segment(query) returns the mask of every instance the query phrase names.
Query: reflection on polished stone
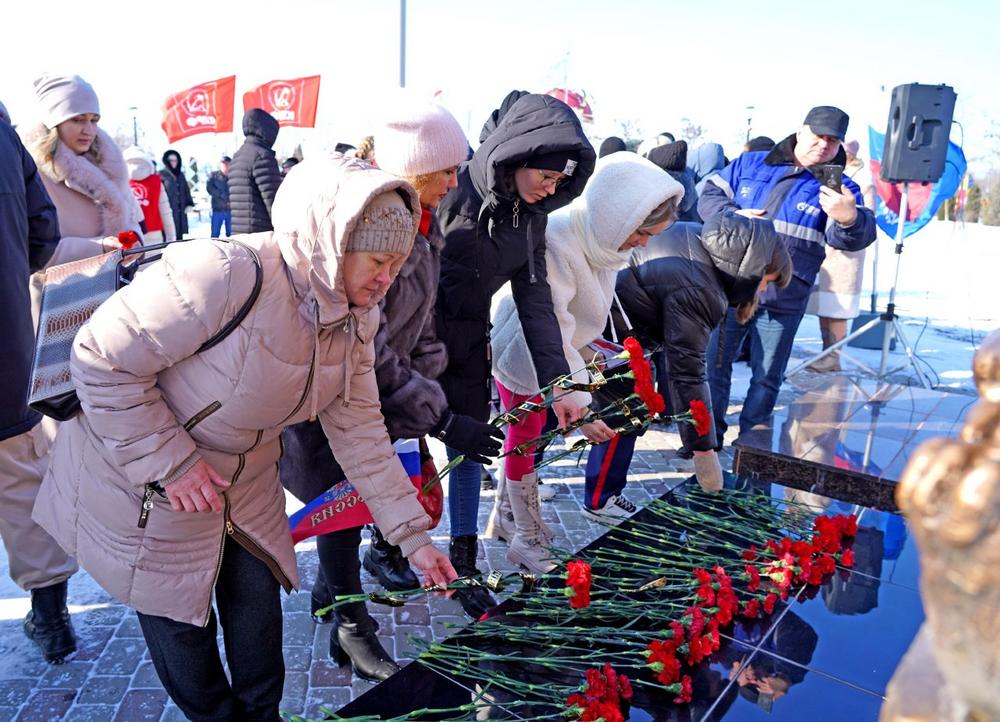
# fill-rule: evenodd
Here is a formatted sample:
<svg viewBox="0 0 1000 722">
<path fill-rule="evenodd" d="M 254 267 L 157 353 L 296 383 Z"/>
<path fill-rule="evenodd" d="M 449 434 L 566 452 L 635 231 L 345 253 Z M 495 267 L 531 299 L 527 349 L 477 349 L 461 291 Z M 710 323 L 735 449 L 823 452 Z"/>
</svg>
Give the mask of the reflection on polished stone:
<svg viewBox="0 0 1000 722">
<path fill-rule="evenodd" d="M 741 435 L 735 444 L 734 473 L 774 481 L 871 507 L 895 511 L 895 487 L 907 462 L 919 444 L 931 438 L 958 435 L 962 419 L 976 400 L 972 397 L 858 379 L 844 375 L 832 375 L 813 380 L 786 406 L 775 411 L 771 422 Z"/>
<path fill-rule="evenodd" d="M 803 588 L 769 618 L 736 624 L 724 634 L 720 649 L 693 670 L 693 701 L 688 705 L 673 704 L 671 696 L 654 687 L 634 683 L 635 696 L 626 718 L 630 722 L 739 722 L 750 721 L 839 722 L 876 719 L 887 681 L 924 617 L 917 591 L 917 564 L 912 542 L 900 515 L 854 505 L 810 491 L 744 477 L 727 480 L 742 492 L 759 494 L 779 505 L 785 502 L 807 504 L 824 514 L 856 513 L 860 526 L 852 547 L 856 561 L 853 569 L 841 569 L 821 586 Z M 338 712 L 343 715 L 377 714 L 386 718 L 413 709 L 470 703 L 482 693 L 479 709 L 456 716 L 430 716 L 422 719 L 557 719 L 562 711 L 550 705 L 510 706 L 517 696 L 497 685 L 484 690 L 473 676 L 446 676 L 414 663 Z M 564 672 L 534 666 L 525 661 L 525 647 L 506 642 L 502 635 L 478 642 L 502 657 L 490 666 L 500 677 L 542 684 L 575 684 Z M 688 503 L 687 491 L 697 486 L 693 479 L 663 496 L 679 504 Z M 581 551 L 585 554 L 615 543 L 606 534 Z M 496 610 L 498 620 L 516 609 L 517 600 L 509 600 Z M 647 523 L 653 516 L 645 509 L 634 520 Z M 720 510 L 725 506 L 724 494 L 719 498 Z"/>
</svg>

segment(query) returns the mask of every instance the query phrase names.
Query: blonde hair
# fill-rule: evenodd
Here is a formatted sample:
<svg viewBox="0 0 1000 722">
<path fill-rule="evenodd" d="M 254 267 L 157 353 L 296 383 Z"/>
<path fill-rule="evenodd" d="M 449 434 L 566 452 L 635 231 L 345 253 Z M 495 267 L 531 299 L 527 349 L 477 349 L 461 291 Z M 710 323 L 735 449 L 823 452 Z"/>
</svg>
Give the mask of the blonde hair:
<svg viewBox="0 0 1000 722">
<path fill-rule="evenodd" d="M 60 142 L 57 126 L 48 130 L 46 135 L 38 145 L 40 152 L 39 158 L 35 158 L 36 164 L 44 169 L 50 176 L 55 174 L 54 163 L 54 158 Z M 83 155 L 96 165 L 100 164 L 103 159 L 103 154 L 99 135 L 96 135 L 89 149 Z"/>
<path fill-rule="evenodd" d="M 355 152 L 356 157 L 371 161 L 374 153 L 374 137 L 370 135 L 364 137 L 360 142 Z"/>
<path fill-rule="evenodd" d="M 786 288 L 791 282 L 793 269 L 791 257 L 783 242 L 777 242 L 774 247 L 771 258 L 764 272 L 764 276 L 777 273 L 777 278 L 772 282 L 779 288 Z M 757 311 L 759 300 L 758 294 L 754 293 L 753 298 L 749 301 L 739 304 L 736 308 L 736 316 L 739 323 L 744 324 L 751 320 Z"/>
<path fill-rule="evenodd" d="M 674 196 L 665 201 L 654 209 L 642 223 L 637 230 L 645 230 L 656 226 L 666 221 L 674 222 L 677 218 L 678 198 Z"/>
</svg>

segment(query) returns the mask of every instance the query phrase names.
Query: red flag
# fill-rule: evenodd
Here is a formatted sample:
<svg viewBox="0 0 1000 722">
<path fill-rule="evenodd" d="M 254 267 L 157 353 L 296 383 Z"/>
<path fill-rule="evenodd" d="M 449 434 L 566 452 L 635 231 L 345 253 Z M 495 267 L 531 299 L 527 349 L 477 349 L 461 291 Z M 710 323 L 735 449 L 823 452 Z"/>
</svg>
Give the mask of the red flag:
<svg viewBox="0 0 1000 722">
<path fill-rule="evenodd" d="M 314 127 L 317 108 L 320 83 L 320 75 L 286 80 L 273 80 L 245 93 L 243 97 L 244 112 L 254 108 L 260 108 L 271 114 L 278 121 L 280 126 Z"/>
<path fill-rule="evenodd" d="M 593 111 L 586 97 L 586 93 L 563 88 L 555 88 L 546 93 L 546 95 L 553 97 L 565 103 L 580 115 L 582 122 L 593 123 Z"/>
<path fill-rule="evenodd" d="M 233 114 L 235 95 L 235 75 L 206 82 L 169 96 L 164 103 L 162 127 L 170 143 L 195 134 L 210 132 L 231 132 L 233 128 Z"/>
</svg>

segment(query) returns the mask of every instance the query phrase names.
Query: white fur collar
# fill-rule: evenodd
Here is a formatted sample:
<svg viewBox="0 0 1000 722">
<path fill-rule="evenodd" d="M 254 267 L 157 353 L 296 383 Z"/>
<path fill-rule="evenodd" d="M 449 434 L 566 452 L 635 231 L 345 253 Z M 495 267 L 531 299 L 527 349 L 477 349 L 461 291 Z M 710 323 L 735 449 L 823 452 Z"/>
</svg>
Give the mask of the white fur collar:
<svg viewBox="0 0 1000 722">
<path fill-rule="evenodd" d="M 101 236 L 116 235 L 121 231 L 138 228 L 138 208 L 128 183 L 128 170 L 120 149 L 106 132 L 98 127 L 97 134 L 102 152 L 102 159 L 100 165 L 95 164 L 87 155 L 77 155 L 59 141 L 51 164 L 39 162 L 43 152 L 41 146 L 49 132 L 45 125 L 40 124 L 26 135 L 25 143 L 42 172 L 56 183 L 63 183 L 69 188 L 93 200 L 99 211 L 101 223 Z"/>
</svg>

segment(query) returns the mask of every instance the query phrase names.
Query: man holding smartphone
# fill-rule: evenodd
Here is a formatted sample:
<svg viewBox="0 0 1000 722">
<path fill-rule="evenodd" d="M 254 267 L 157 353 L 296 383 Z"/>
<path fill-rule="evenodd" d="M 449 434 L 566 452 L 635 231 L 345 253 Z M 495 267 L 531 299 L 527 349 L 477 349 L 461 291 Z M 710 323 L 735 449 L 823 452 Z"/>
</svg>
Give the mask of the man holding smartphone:
<svg viewBox="0 0 1000 722">
<path fill-rule="evenodd" d="M 719 450 L 723 444 L 731 383 L 732 365 L 745 334 L 750 333 L 752 379 L 740 417 L 740 434 L 770 419 L 792 348 L 794 339 L 827 247 L 853 251 L 864 249 L 876 239 L 876 227 L 873 213 L 864 207 L 861 191 L 854 182 L 841 176 L 846 157 L 842 146 L 850 119 L 844 111 L 828 105 L 811 108 L 798 131 L 784 139 L 769 151 L 746 152 L 706 183 L 698 204 L 699 213 L 705 221 L 729 209 L 750 217 L 770 220 L 788 247 L 793 263 L 793 280 L 785 289 L 769 288 L 761 298 L 757 314 L 745 325 L 740 325 L 732 308 L 710 339 L 707 353 L 709 382 Z"/>
</svg>

